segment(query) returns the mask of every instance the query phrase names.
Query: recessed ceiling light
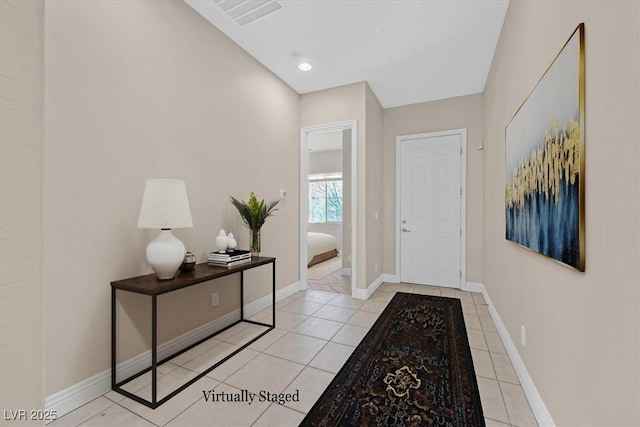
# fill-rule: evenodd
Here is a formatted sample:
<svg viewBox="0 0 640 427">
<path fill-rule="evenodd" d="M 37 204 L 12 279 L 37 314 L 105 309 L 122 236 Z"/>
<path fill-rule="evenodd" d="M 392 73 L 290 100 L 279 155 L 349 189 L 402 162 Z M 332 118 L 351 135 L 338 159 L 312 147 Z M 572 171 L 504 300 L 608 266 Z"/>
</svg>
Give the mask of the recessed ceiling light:
<svg viewBox="0 0 640 427">
<path fill-rule="evenodd" d="M 298 66 L 299 69 L 303 71 L 308 71 L 312 69 L 312 65 L 307 62 L 301 62 Z"/>
</svg>

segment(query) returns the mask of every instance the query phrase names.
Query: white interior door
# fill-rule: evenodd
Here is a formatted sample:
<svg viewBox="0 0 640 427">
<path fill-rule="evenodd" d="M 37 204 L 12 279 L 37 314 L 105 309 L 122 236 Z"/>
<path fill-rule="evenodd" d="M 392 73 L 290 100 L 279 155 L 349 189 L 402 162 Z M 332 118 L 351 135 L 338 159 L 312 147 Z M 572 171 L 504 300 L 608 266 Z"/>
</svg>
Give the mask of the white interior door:
<svg viewBox="0 0 640 427">
<path fill-rule="evenodd" d="M 461 134 L 447 135 L 400 140 L 400 281 L 418 284 L 443 286 L 460 288 L 462 272 L 461 267 L 461 246 L 462 238 L 461 215 Z"/>
</svg>

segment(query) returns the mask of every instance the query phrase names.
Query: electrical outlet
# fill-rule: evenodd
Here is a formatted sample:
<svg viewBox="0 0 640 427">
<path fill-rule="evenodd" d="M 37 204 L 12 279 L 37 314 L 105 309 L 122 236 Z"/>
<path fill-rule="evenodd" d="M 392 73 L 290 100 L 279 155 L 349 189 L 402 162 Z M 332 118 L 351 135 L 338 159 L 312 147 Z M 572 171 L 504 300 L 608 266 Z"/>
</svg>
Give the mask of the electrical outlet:
<svg viewBox="0 0 640 427">
<path fill-rule="evenodd" d="M 521 325 L 521 335 L 520 339 L 522 347 L 526 347 L 526 330 L 525 326 Z"/>
<path fill-rule="evenodd" d="M 211 294 L 212 300 L 212 307 L 215 307 L 219 305 L 219 293 L 217 292 Z"/>
<path fill-rule="evenodd" d="M 378 272 L 378 263 L 375 263 L 374 266 L 374 271 L 377 272 Z"/>
<path fill-rule="evenodd" d="M 348 254 L 347 259 L 348 262 L 351 262 L 351 254 Z"/>
</svg>

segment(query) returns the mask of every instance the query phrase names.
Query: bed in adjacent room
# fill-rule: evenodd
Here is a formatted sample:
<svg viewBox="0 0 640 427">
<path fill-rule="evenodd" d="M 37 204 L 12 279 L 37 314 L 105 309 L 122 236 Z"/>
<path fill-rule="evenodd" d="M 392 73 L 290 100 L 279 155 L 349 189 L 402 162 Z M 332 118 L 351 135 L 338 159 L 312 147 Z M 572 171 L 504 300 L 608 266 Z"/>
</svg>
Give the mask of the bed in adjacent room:
<svg viewBox="0 0 640 427">
<path fill-rule="evenodd" d="M 307 242 L 308 248 L 308 267 L 338 256 L 338 249 L 337 240 L 335 236 L 324 233 L 308 232 Z"/>
</svg>

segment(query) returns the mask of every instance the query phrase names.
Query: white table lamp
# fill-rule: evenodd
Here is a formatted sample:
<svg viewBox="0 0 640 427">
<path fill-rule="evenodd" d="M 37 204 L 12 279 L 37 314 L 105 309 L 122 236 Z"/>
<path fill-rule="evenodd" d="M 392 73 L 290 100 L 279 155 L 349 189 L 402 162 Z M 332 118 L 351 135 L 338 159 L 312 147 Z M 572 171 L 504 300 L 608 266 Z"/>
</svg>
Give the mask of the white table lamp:
<svg viewBox="0 0 640 427">
<path fill-rule="evenodd" d="M 159 236 L 148 244 L 146 251 L 147 261 L 160 280 L 172 279 L 175 275 L 185 256 L 185 245 L 171 233 L 171 228 L 187 228 L 193 226 L 186 189 L 185 182 L 181 180 L 167 179 L 147 179 L 138 221 L 138 228 L 155 229 L 161 229 Z"/>
</svg>

